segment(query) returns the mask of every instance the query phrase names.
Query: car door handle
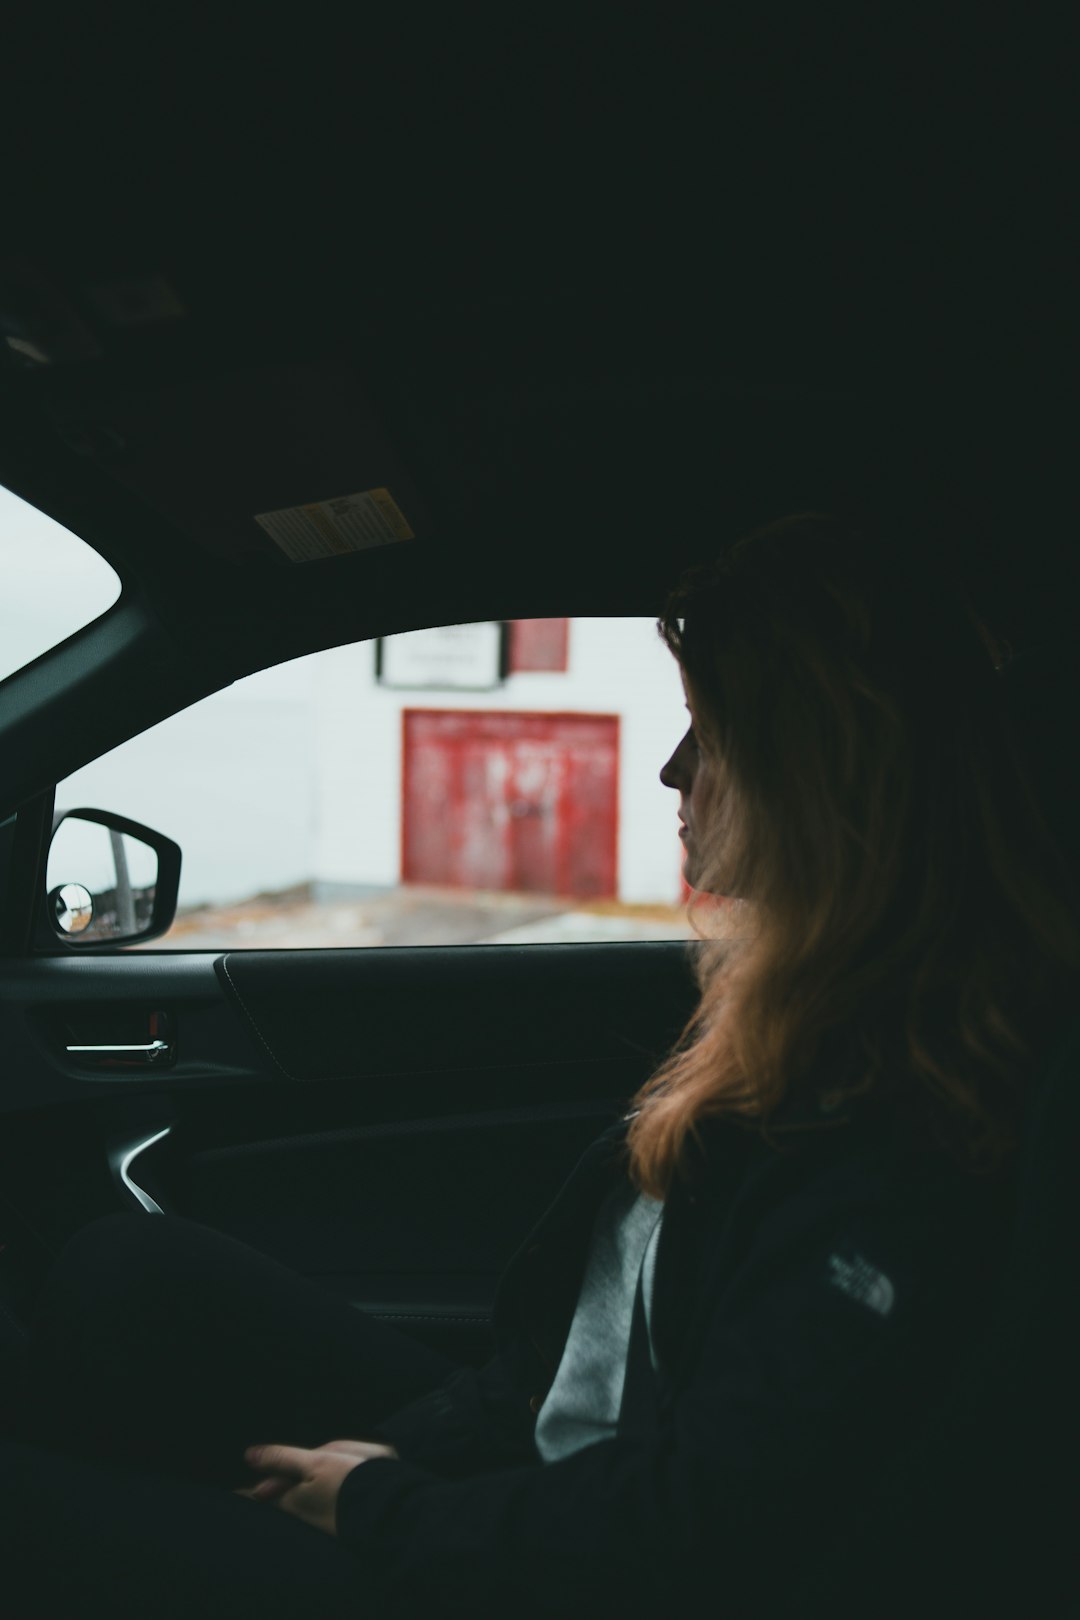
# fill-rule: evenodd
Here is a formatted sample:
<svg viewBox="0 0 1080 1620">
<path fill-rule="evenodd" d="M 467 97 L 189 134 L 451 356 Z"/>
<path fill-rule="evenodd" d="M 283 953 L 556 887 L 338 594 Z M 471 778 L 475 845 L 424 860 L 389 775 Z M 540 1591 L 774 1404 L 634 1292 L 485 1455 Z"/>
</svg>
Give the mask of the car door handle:
<svg viewBox="0 0 1080 1620">
<path fill-rule="evenodd" d="M 66 1044 L 66 1050 L 69 1054 L 82 1053 L 92 1053 L 102 1056 L 131 1057 L 142 1054 L 149 1062 L 154 1062 L 160 1057 L 169 1053 L 171 1049 L 168 1043 L 159 1039 L 144 1044 L 100 1045 Z"/>
</svg>

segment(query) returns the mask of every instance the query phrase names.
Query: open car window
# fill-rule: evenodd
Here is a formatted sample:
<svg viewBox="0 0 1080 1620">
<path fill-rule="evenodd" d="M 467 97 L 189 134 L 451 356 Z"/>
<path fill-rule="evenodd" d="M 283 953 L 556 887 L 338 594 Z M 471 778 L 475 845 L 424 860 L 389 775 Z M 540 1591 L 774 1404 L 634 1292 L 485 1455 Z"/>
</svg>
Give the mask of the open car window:
<svg viewBox="0 0 1080 1620">
<path fill-rule="evenodd" d="M 150 949 L 296 948 L 690 938 L 675 797 L 657 775 L 686 727 L 680 676 L 650 617 L 492 621 L 432 629 L 332 649 L 263 671 L 189 708 L 78 771 L 57 786 L 56 812 L 93 805 L 157 828 L 182 846 L 178 916 Z"/>
</svg>

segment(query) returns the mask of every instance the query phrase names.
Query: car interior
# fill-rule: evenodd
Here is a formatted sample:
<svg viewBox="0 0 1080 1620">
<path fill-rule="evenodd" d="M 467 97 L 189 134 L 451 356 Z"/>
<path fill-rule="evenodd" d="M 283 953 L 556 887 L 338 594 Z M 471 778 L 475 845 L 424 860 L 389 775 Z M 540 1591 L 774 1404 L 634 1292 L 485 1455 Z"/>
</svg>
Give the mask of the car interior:
<svg viewBox="0 0 1080 1620">
<path fill-rule="evenodd" d="M 93 171 L 113 179 L 88 202 L 58 139 L 32 165 L 0 263 L 0 484 L 63 524 L 108 560 L 123 584 L 114 607 L 0 683 L 0 1347 L 19 1344 L 49 1261 L 76 1230 L 111 1210 L 176 1213 L 229 1232 L 463 1362 L 487 1359 L 496 1278 L 584 1150 L 658 1064 L 695 1004 L 689 948 L 679 941 L 216 952 L 97 943 L 60 932 L 44 886 L 57 782 L 113 747 L 247 675 L 308 653 L 430 626 L 558 615 L 656 615 L 678 573 L 756 524 L 792 511 L 852 511 L 892 545 L 930 533 L 1009 652 L 1003 673 L 1048 820 L 1073 861 L 1077 821 L 1070 739 L 1075 724 L 1078 551 L 1059 472 L 1068 419 L 1050 391 L 1032 389 L 1043 311 L 1016 330 L 987 321 L 987 282 L 964 282 L 980 255 L 958 228 L 942 297 L 911 291 L 912 251 L 859 298 L 827 259 L 828 228 L 794 276 L 790 254 L 696 267 L 667 253 L 575 260 L 568 238 L 465 263 L 455 245 L 468 220 L 445 199 L 422 228 L 388 186 L 362 195 L 341 155 L 358 128 L 267 136 L 275 159 L 294 154 L 270 179 L 254 165 L 236 207 L 236 167 L 218 175 L 207 135 L 190 170 L 169 163 L 171 126 L 145 103 L 160 183 L 117 145 L 105 111 Z M 1061 1037 L 1033 1095 L 1012 1246 L 994 1325 L 971 1368 L 866 1502 L 866 1517 L 806 1572 L 806 1594 L 834 1613 L 853 1571 L 916 1547 L 908 1577 L 917 1595 L 932 1561 L 961 1615 L 973 1563 L 1026 1591 L 1080 1506 L 1063 1464 L 1077 1435 L 1075 1265 L 1078 1026 L 1063 1007 Z M 300 561 L 255 519 L 363 491 L 389 491 L 411 537 Z M 162 825 L 156 933 L 169 911 L 170 828 Z M 959 1549 L 943 1533 L 958 1495 L 977 1502 Z M 757 242 L 789 247 L 792 232 L 771 219 Z M 350 213 L 347 241 L 326 218 L 331 202 Z M 306 221 L 289 214 L 305 187 Z"/>
</svg>

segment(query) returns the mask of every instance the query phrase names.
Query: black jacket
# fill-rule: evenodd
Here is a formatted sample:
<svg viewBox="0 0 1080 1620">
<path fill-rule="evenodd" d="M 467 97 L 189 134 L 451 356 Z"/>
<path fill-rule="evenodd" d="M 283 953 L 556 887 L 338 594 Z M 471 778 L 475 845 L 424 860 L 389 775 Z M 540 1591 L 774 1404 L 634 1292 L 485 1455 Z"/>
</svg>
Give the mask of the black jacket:
<svg viewBox="0 0 1080 1620">
<path fill-rule="evenodd" d="M 617 1436 L 552 1464 L 541 1463 L 532 1440 L 536 1409 L 553 1380 L 576 1303 L 596 1209 L 625 1165 L 619 1154 L 627 1125 L 620 1121 L 593 1144 L 501 1278 L 495 1306 L 496 1355 L 483 1369 L 465 1369 L 382 1424 L 376 1436 L 394 1444 L 402 1458 L 367 1462 L 347 1475 L 337 1503 L 338 1539 L 363 1562 L 375 1612 L 657 1616 L 707 1592 L 718 1614 L 779 1613 L 801 1570 L 924 1411 L 947 1394 L 949 1380 L 986 1316 L 1010 1221 L 1010 1181 L 964 1175 L 943 1155 L 922 1149 L 882 1104 L 866 1104 L 838 1118 L 815 1109 L 789 1111 L 771 1143 L 741 1125 L 713 1122 L 702 1129 L 703 1150 L 668 1195 L 657 1257 L 651 1322 L 660 1373 L 651 1373 L 639 1296 Z"/>
</svg>

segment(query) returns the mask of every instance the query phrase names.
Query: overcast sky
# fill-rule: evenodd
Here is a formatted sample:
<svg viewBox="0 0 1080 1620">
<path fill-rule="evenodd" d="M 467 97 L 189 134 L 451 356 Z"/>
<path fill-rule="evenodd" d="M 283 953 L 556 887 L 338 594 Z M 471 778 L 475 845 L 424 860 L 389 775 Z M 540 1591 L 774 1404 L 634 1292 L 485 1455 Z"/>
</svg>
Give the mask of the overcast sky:
<svg viewBox="0 0 1080 1620">
<path fill-rule="evenodd" d="M 0 486 L 0 680 L 104 613 L 120 594 L 120 580 L 100 555 L 65 528 Z"/>
</svg>

